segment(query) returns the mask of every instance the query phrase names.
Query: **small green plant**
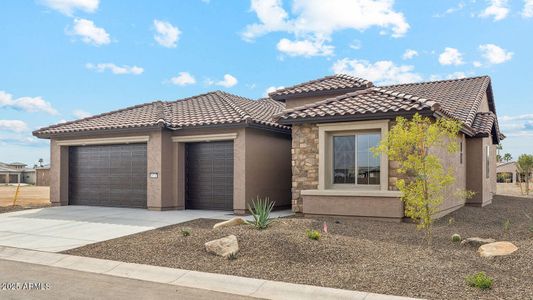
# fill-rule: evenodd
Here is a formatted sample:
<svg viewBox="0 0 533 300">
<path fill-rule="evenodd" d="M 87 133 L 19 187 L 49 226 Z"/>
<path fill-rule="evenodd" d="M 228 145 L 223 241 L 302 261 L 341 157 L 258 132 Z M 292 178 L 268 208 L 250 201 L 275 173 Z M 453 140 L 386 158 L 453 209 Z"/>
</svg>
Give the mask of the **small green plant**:
<svg viewBox="0 0 533 300">
<path fill-rule="evenodd" d="M 468 285 L 474 287 L 478 288 L 483 290 L 492 288 L 493 281 L 494 280 L 483 272 L 478 272 L 478 273 L 471 275 L 467 276 L 465 279 Z"/>
<path fill-rule="evenodd" d="M 453 225 L 455 223 L 455 219 L 452 217 L 451 216 L 448 220 L 448 225 Z"/>
<path fill-rule="evenodd" d="M 506 219 L 503 223 L 503 231 L 505 235 L 509 235 L 510 227 L 511 227 L 511 223 L 509 219 Z"/>
<path fill-rule="evenodd" d="M 321 236 L 320 232 L 316 230 L 307 230 L 306 233 L 309 239 L 315 240 L 319 240 Z"/>
<path fill-rule="evenodd" d="M 182 228 L 181 231 L 182 236 L 186 237 L 191 235 L 192 233 L 192 232 L 191 228 L 189 228 L 185 227 L 187 228 Z"/>
<path fill-rule="evenodd" d="M 252 203 L 251 207 L 248 203 L 248 208 L 254 219 L 252 222 L 246 222 L 252 225 L 261 230 L 267 228 L 274 220 L 270 218 L 270 214 L 274 206 L 275 202 L 271 202 L 268 197 L 263 199 L 258 196 L 256 200 L 252 200 Z"/>
<path fill-rule="evenodd" d="M 455 242 L 460 242 L 462 240 L 460 235 L 458 234 L 453 234 L 452 237 L 452 241 Z"/>
<path fill-rule="evenodd" d="M 233 260 L 237 259 L 237 253 L 235 252 L 233 252 L 231 253 L 227 256 L 228 261 L 229 260 Z"/>
</svg>

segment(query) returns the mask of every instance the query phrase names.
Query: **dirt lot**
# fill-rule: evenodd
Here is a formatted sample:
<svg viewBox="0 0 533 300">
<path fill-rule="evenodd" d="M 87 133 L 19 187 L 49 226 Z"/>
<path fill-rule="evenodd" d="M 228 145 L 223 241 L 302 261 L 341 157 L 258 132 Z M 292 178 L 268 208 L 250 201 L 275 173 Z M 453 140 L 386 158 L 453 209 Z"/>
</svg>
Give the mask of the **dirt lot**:
<svg viewBox="0 0 533 300">
<path fill-rule="evenodd" d="M 4 212 L 30 208 L 48 206 L 50 205 L 49 192 L 50 191 L 49 187 L 35 186 L 28 185 L 26 186 L 21 186 L 20 188 L 15 207 L 12 207 L 13 203 L 13 199 L 16 191 L 17 186 L 12 186 L 0 185 L 0 212 Z"/>
<path fill-rule="evenodd" d="M 465 207 L 442 219 L 436 224 L 433 248 L 429 251 L 423 242 L 423 233 L 417 232 L 413 224 L 384 222 L 342 218 L 289 218 L 278 221 L 267 230 L 259 231 L 245 225 L 211 230 L 215 220 L 197 220 L 66 251 L 71 254 L 193 270 L 356 290 L 380 293 L 434 299 L 533 299 L 533 234 L 528 230 L 532 224 L 524 213 L 533 217 L 533 203 L 530 199 L 506 198 L 501 197 L 490 206 L 483 208 Z M 509 256 L 489 259 L 478 257 L 475 247 L 463 246 L 451 241 L 452 233 L 458 233 L 465 237 L 479 236 L 511 241 L 519 247 L 518 251 Z M 208 241 L 225 236 L 234 233 L 239 239 L 240 251 L 236 260 L 228 260 L 206 253 L 203 244 Z M 495 279 L 493 290 L 481 291 L 466 285 L 464 277 L 482 270 Z M 313 228 L 321 230 L 325 221 L 330 229 L 319 241 L 309 240 L 306 235 L 306 229 Z M 182 227 L 191 227 L 192 235 L 184 238 L 180 232 Z M 508 234 L 503 229 L 503 224 L 508 218 L 511 225 Z"/>
</svg>

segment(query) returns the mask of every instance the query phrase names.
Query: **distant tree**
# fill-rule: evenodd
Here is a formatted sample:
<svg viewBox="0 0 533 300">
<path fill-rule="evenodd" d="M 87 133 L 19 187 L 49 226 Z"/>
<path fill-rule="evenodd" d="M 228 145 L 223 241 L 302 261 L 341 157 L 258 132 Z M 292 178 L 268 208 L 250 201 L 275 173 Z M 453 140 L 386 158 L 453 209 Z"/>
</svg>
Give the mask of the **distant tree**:
<svg viewBox="0 0 533 300">
<path fill-rule="evenodd" d="M 512 155 L 509 153 L 505 153 L 503 157 L 503 160 L 507 162 L 511 161 L 512 159 Z"/>
<path fill-rule="evenodd" d="M 403 193 L 401 198 L 405 205 L 405 215 L 411 218 L 417 222 L 417 228 L 426 230 L 426 238 L 429 246 L 431 245 L 432 233 L 432 224 L 434 220 L 434 216 L 444 199 L 444 190 L 455 181 L 452 167 L 446 169 L 439 158 L 433 150 L 443 149 L 450 153 L 457 152 L 459 143 L 449 141 L 456 141 L 462 123 L 451 119 L 441 118 L 434 121 L 426 117 L 415 114 L 412 119 L 408 120 L 402 117 L 398 117 L 395 124 L 390 130 L 389 134 L 381 141 L 380 145 L 372 149 L 375 155 L 386 154 L 390 160 L 398 162 L 399 166 L 398 172 L 405 178 L 398 180 L 396 186 Z"/>
<path fill-rule="evenodd" d="M 497 162 L 502 162 L 502 156 L 499 154 L 497 154 L 496 157 Z"/>
<path fill-rule="evenodd" d="M 533 170 L 533 155 L 523 154 L 521 155 L 520 155 L 517 162 L 519 171 L 521 174 L 525 179 L 525 185 L 526 195 L 529 195 L 529 188 L 530 174 Z"/>
<path fill-rule="evenodd" d="M 39 166 L 42 167 L 43 167 L 44 158 L 43 160 L 43 158 L 39 158 L 38 163 L 39 161 Z"/>
</svg>

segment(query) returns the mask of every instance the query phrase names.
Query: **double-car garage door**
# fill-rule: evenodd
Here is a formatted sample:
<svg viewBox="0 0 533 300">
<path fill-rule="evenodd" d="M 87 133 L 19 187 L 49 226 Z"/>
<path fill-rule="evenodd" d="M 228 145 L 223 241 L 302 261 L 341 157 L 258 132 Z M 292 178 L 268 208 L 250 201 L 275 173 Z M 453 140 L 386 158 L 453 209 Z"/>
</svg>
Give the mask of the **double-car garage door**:
<svg viewBox="0 0 533 300">
<path fill-rule="evenodd" d="M 157 180 L 147 178 L 147 144 L 125 144 L 121 145 L 105 145 L 73 146 L 69 147 L 69 205 L 86 205 L 124 207 L 136 207 L 145 208 L 147 204 L 147 180 Z M 233 167 L 234 159 L 233 142 L 223 142 L 193 143 L 186 144 L 185 179 L 185 208 L 192 209 L 233 210 Z"/>
<path fill-rule="evenodd" d="M 147 144 L 125 144 L 123 145 L 106 145 L 69 147 L 69 204 L 123 207 L 146 207 L 147 201 Z"/>
</svg>

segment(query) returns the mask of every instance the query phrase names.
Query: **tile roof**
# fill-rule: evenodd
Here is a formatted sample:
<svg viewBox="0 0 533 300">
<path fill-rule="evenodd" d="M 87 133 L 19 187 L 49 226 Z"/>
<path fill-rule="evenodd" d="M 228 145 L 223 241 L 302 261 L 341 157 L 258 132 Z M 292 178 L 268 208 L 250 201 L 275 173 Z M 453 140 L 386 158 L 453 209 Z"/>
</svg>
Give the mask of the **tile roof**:
<svg viewBox="0 0 533 300">
<path fill-rule="evenodd" d="M 448 112 L 455 118 L 459 120 L 471 127 L 474 119 L 485 94 L 490 84 L 490 77 L 485 76 L 467 78 L 427 82 L 405 84 L 385 86 L 383 88 L 427 98 L 438 102 L 444 110 Z"/>
<path fill-rule="evenodd" d="M 289 87 L 277 90 L 268 95 L 275 100 L 279 100 L 300 95 L 306 95 L 310 93 L 324 93 L 341 90 L 350 90 L 348 92 L 371 87 L 373 86 L 372 82 L 359 78 L 344 74 L 338 74 L 336 75 L 328 76 L 318 79 L 302 83 Z"/>
<path fill-rule="evenodd" d="M 157 101 L 93 116 L 83 119 L 50 126 L 34 131 L 34 135 L 44 137 L 56 134 L 98 130 L 113 129 L 157 127 L 179 128 L 197 126 L 230 124 L 239 123 L 254 123 L 286 130 L 290 128 L 272 121 L 271 116 L 282 111 L 285 107 L 283 103 L 269 99 L 253 100 L 220 91 L 215 91 L 209 93 L 170 102 Z"/>
<path fill-rule="evenodd" d="M 290 109 L 287 109 L 274 117 L 284 124 L 283 120 L 303 118 L 329 117 L 338 116 L 359 115 L 405 111 L 419 111 L 424 109 L 435 110 L 440 110 L 439 104 L 432 100 L 381 88 L 376 87 L 350 93 Z"/>
<path fill-rule="evenodd" d="M 472 127 L 477 135 L 489 135 L 492 131 L 493 126 L 496 120 L 496 116 L 494 113 L 490 112 L 479 112 L 481 113 L 477 113 L 475 117 L 473 122 Z"/>
</svg>

